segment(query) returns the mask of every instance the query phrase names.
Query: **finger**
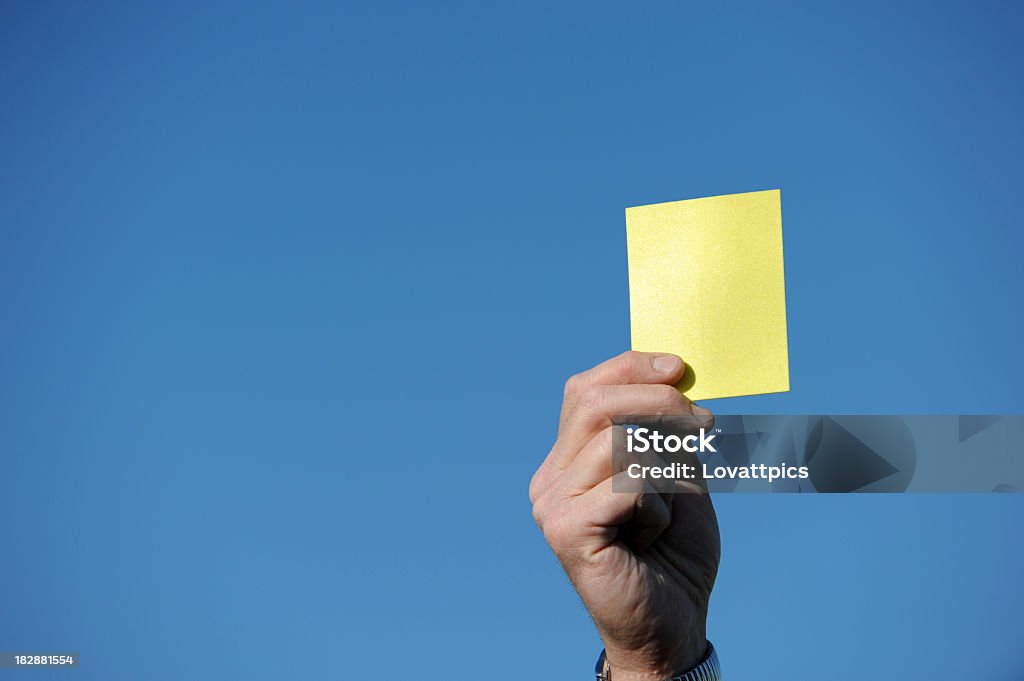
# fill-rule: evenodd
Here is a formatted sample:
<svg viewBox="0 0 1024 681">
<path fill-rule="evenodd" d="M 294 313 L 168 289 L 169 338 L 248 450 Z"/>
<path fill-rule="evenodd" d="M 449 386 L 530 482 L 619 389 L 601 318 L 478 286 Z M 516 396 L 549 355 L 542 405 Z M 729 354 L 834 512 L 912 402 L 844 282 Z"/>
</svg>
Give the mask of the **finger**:
<svg viewBox="0 0 1024 681">
<path fill-rule="evenodd" d="M 624 450 L 625 435 L 618 431 L 623 426 L 613 426 L 603 430 L 593 438 L 587 444 L 560 475 L 551 482 L 548 490 L 538 490 L 541 495 L 547 492 L 563 498 L 571 498 L 585 493 L 616 473 L 628 468 L 628 463 L 636 463 L 647 467 L 663 468 L 673 461 L 691 466 L 691 471 L 696 471 L 700 464 L 699 459 L 691 453 L 680 453 L 666 461 L 654 453 L 632 454 L 627 456 Z M 668 503 L 670 496 L 679 493 L 706 493 L 706 480 L 701 476 L 690 479 L 658 479 L 654 486 Z M 616 442 L 617 433 L 620 439 Z"/>
<path fill-rule="evenodd" d="M 674 384 L 683 376 L 685 363 L 676 355 L 664 353 L 652 353 L 633 351 L 627 351 L 571 378 L 566 382 L 560 423 L 570 415 L 582 395 L 593 386 L 602 385 L 647 384 Z"/>
<path fill-rule="evenodd" d="M 664 497 L 657 492 L 649 481 L 633 479 L 624 471 L 608 479 L 584 494 L 576 498 L 574 514 L 589 524 L 589 532 L 602 537 L 606 546 L 618 539 L 624 540 L 634 551 L 640 552 L 650 546 L 671 524 L 672 512 Z M 630 491 L 616 491 L 623 488 Z"/>
<path fill-rule="evenodd" d="M 589 441 L 560 475 L 547 481 L 547 488 L 536 490 L 542 495 L 549 492 L 567 498 L 581 495 L 613 475 L 613 451 L 615 431 L 619 426 L 612 426 L 604 429 Z"/>
<path fill-rule="evenodd" d="M 603 429 L 613 424 L 613 417 L 630 415 L 663 416 L 688 415 L 692 414 L 689 400 L 670 385 L 659 384 L 655 385 L 594 385 L 581 395 L 573 412 L 560 429 L 559 436 L 545 464 L 552 466 L 556 475 L 565 469 L 588 442 Z"/>
<path fill-rule="evenodd" d="M 692 413 L 698 417 L 700 425 L 706 429 L 709 429 L 713 427 L 715 422 L 714 416 L 711 411 L 698 405 L 695 403 L 691 403 L 691 407 Z"/>
<path fill-rule="evenodd" d="M 562 496 L 572 496 L 580 494 L 595 486 L 612 474 L 615 458 L 615 432 L 621 425 L 607 426 L 588 441 L 578 453 L 570 459 L 553 449 L 532 478 L 530 486 L 530 499 L 532 503 L 551 490 L 557 488 Z M 675 431 L 714 427 L 714 416 L 710 411 L 694 404 L 684 401 L 692 411 L 688 413 L 682 407 L 682 416 L 670 415 L 661 422 Z M 660 422 L 647 413 L 643 421 L 650 423 Z M 560 450 L 563 444 L 556 442 L 556 449 Z M 694 485 L 696 491 L 703 485 Z"/>
</svg>

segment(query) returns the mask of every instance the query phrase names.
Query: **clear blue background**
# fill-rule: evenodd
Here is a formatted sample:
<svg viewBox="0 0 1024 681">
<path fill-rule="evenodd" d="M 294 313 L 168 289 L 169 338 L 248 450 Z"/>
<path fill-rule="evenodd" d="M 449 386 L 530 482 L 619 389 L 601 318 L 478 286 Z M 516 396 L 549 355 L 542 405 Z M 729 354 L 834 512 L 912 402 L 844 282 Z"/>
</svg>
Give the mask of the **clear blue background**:
<svg viewBox="0 0 1024 681">
<path fill-rule="evenodd" d="M 623 209 L 631 205 L 770 188 L 782 188 L 793 391 L 708 405 L 731 413 L 1010 413 L 1023 411 L 1021 346 L 1022 14 L 1013 3 L 393 3 L 25 3 L 0 8 L 0 650 L 81 650 L 82 669 L 21 675 L 32 679 L 588 678 L 600 641 L 532 522 L 526 484 L 552 441 L 563 378 L 629 346 Z M 719 497 L 724 554 L 709 627 L 730 679 L 853 679 L 873 668 L 884 678 L 1020 678 L 1024 671 L 1024 556 L 1020 533 L 1024 495 L 937 497 Z"/>
</svg>

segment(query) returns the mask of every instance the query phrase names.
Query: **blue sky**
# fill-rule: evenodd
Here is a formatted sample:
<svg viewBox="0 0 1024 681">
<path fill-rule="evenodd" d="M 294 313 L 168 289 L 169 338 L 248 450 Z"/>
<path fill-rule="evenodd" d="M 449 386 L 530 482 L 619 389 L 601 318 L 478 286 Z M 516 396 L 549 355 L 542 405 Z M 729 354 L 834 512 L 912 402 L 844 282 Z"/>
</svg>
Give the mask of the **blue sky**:
<svg viewBox="0 0 1024 681">
<path fill-rule="evenodd" d="M 564 378 L 629 346 L 624 207 L 772 187 L 782 189 L 792 391 L 706 404 L 721 413 L 1021 413 L 1020 157 L 1024 154 L 1021 11 L 1007 3 L 207 3 L 5 3 L 0 9 L 0 527 L 0 649 L 81 650 L 83 679 L 391 678 L 412 672 L 427 678 L 585 678 L 601 644 L 531 519 L 526 485 L 551 443 Z M 723 497 L 717 499 L 725 551 L 709 629 L 730 679 L 855 678 L 876 667 L 890 675 L 1019 679 L 1024 603 L 1021 496 Z"/>
</svg>

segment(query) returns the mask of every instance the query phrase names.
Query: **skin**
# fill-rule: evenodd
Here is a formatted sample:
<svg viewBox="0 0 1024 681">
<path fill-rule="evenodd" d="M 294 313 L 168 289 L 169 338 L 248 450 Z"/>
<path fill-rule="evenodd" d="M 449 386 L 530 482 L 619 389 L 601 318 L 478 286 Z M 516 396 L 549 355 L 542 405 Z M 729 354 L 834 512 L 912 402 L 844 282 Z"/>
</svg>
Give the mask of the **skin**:
<svg viewBox="0 0 1024 681">
<path fill-rule="evenodd" d="M 659 495 L 650 488 L 633 492 L 612 491 L 612 417 L 621 414 L 693 415 L 711 425 L 711 413 L 693 404 L 672 386 L 683 376 L 684 362 L 674 355 L 628 352 L 575 376 L 566 383 L 556 442 L 529 484 L 534 517 L 598 628 L 615 681 L 653 681 L 667 679 L 700 663 L 705 651 L 708 604 L 720 561 L 719 529 L 710 496 L 694 486 L 686 493 Z"/>
</svg>

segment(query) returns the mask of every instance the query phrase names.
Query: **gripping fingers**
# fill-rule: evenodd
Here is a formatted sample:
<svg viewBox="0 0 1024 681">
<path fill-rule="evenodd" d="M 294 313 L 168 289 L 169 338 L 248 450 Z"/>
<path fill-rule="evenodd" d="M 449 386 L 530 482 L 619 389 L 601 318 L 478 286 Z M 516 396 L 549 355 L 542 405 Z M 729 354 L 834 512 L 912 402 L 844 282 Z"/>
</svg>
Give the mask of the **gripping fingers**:
<svg viewBox="0 0 1024 681">
<path fill-rule="evenodd" d="M 592 387 L 600 385 L 652 384 L 673 384 L 682 378 L 685 366 L 683 362 L 678 356 L 669 354 L 627 351 L 584 372 L 573 376 L 566 382 L 560 424 L 567 420 L 584 394 Z"/>
<path fill-rule="evenodd" d="M 549 504 L 542 504 L 543 508 L 537 520 L 549 544 L 564 563 L 571 564 L 577 561 L 591 561 L 603 550 L 618 540 L 624 541 L 635 551 L 642 551 L 653 543 L 671 523 L 672 509 L 647 481 L 628 481 L 622 478 L 624 472 L 603 481 L 598 485 L 582 495 L 554 500 Z M 617 489 L 629 486 L 631 491 L 613 491 L 613 486 Z"/>
<path fill-rule="evenodd" d="M 691 402 L 671 385 L 655 384 L 651 385 L 630 385 L 596 386 L 590 388 L 579 399 L 573 412 L 560 429 L 559 436 L 551 453 L 552 465 L 559 470 L 564 470 L 588 442 L 603 429 L 613 424 L 613 416 L 636 415 L 678 415 L 691 414 Z"/>
</svg>

